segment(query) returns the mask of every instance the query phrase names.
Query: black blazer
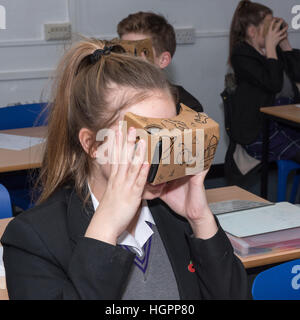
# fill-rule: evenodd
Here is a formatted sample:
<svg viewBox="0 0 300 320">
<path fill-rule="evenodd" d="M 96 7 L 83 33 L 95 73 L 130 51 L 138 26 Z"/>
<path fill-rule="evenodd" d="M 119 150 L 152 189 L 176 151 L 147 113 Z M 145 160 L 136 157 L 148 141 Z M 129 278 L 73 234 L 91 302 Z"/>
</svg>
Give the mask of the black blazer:
<svg viewBox="0 0 300 320">
<path fill-rule="evenodd" d="M 85 206 L 72 188 L 62 188 L 44 203 L 26 212 L 19 215 L 9 223 L 1 240 L 4 250 L 3 256 L 5 265 L 7 286 L 10 299 L 120 299 L 122 295 L 135 255 L 118 246 L 114 246 L 94 239 L 83 237 L 93 214 L 93 208 L 90 200 Z M 158 199 L 147 202 L 152 214 L 165 247 L 175 275 L 181 299 L 243 299 L 250 298 L 247 275 L 241 262 L 233 253 L 232 247 L 226 235 L 220 227 L 216 235 L 208 240 L 197 239 L 190 236 L 191 230 L 188 223 L 173 212 Z M 187 267 L 192 259 L 196 269 L 196 273 L 189 272 Z"/>
<path fill-rule="evenodd" d="M 249 144 L 257 140 L 258 136 L 262 129 L 262 113 L 258 110 L 262 107 L 275 105 L 275 95 L 281 91 L 283 84 L 283 71 L 285 70 L 292 82 L 296 103 L 300 102 L 300 95 L 295 82 L 300 82 L 300 50 L 295 49 L 292 51 L 282 51 L 279 46 L 277 49 L 278 59 L 268 59 L 262 55 L 245 41 L 235 48 L 231 57 L 232 66 L 236 77 L 237 87 L 233 97 L 232 114 L 232 133 L 235 141 L 241 144 Z"/>
<path fill-rule="evenodd" d="M 173 85 L 174 89 L 176 90 L 177 96 L 177 113 L 179 113 L 180 107 L 180 103 L 182 103 L 194 110 L 194 111 L 199 112 L 203 112 L 203 107 L 199 101 L 192 95 L 181 86 L 177 85 Z"/>
</svg>

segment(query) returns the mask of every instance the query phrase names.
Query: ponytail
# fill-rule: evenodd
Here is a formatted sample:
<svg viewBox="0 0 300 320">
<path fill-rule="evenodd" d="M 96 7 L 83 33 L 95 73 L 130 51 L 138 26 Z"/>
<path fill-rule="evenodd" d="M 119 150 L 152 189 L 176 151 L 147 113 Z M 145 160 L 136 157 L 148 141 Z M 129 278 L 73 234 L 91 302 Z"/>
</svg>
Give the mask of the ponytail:
<svg viewBox="0 0 300 320">
<path fill-rule="evenodd" d="M 55 189 L 68 180 L 72 174 L 72 170 L 74 162 L 74 155 L 69 146 L 69 143 L 72 139 L 69 125 L 70 109 L 74 80 L 77 72 L 84 58 L 100 47 L 95 44 L 91 43 L 82 42 L 71 49 L 65 56 L 58 66 L 55 78 L 56 82 L 53 87 L 53 91 L 54 101 L 48 105 L 49 111 L 48 128 L 46 149 L 44 155 L 40 176 L 38 181 L 43 187 L 39 202 L 43 201 L 51 195 Z"/>
<path fill-rule="evenodd" d="M 250 25 L 259 26 L 263 21 L 265 17 L 269 14 L 273 14 L 272 10 L 264 5 L 247 0 L 243 0 L 239 2 L 239 3 L 234 13 L 230 29 L 229 52 L 229 57 L 228 62 L 231 66 L 231 58 L 234 48 L 240 43 L 246 40 L 247 36 L 247 29 Z"/>
<path fill-rule="evenodd" d="M 42 191 L 37 203 L 43 202 L 51 196 L 57 188 L 67 184 L 72 184 L 75 188 L 78 195 L 85 201 L 86 196 L 85 192 L 88 178 L 94 163 L 92 157 L 84 151 L 79 140 L 79 133 L 82 128 L 88 128 L 93 134 L 94 140 L 89 150 L 97 144 L 96 139 L 97 132 L 103 128 L 108 128 L 116 121 L 122 108 L 129 106 L 148 93 L 158 90 L 170 90 L 170 86 L 163 72 L 153 65 L 140 58 L 130 56 L 121 51 L 115 50 L 106 50 L 107 41 L 103 41 L 92 39 L 87 39 L 76 44 L 66 53 L 58 66 L 53 89 L 53 101 L 48 105 L 49 113 L 47 138 L 44 156 L 39 178 L 36 187 Z"/>
</svg>

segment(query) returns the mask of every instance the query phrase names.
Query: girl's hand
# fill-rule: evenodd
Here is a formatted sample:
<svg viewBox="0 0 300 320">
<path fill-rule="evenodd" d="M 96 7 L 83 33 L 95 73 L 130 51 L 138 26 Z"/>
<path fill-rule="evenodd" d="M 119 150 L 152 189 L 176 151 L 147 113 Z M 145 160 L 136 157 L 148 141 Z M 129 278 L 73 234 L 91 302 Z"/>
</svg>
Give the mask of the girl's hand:
<svg viewBox="0 0 300 320">
<path fill-rule="evenodd" d="M 217 226 L 213 215 L 208 205 L 204 185 L 204 180 L 208 170 L 207 170 L 194 176 L 188 176 L 171 182 L 167 184 L 161 197 L 160 197 L 173 211 L 187 219 L 191 226 L 195 236 L 198 238 L 205 239 L 211 238 L 217 231 Z"/>
<path fill-rule="evenodd" d="M 284 51 L 292 51 L 293 49 L 289 41 L 288 36 L 286 38 L 281 41 L 279 45 L 280 45 L 281 49 Z"/>
<path fill-rule="evenodd" d="M 286 37 L 282 40 L 281 40 L 279 44 L 281 49 L 284 51 L 292 51 L 293 49 L 289 41 L 288 36 L 288 27 L 289 27 L 287 23 L 284 20 L 285 27 L 287 31 L 286 32 Z"/>
<path fill-rule="evenodd" d="M 147 178 L 150 165 L 144 162 L 146 151 L 146 141 L 140 140 L 135 151 L 136 131 L 134 128 L 130 128 L 127 140 L 123 146 L 119 141 L 122 141 L 122 134 L 118 133 L 118 138 L 113 147 L 111 170 L 106 190 L 103 196 L 86 232 L 85 236 L 109 243 L 114 245 L 117 243 L 117 239 L 126 229 L 134 218 L 140 206 L 142 198 L 141 198 Z"/>
<path fill-rule="evenodd" d="M 281 25 L 284 23 L 284 19 L 273 18 L 273 19 L 269 27 L 269 29 L 265 39 L 266 56 L 269 58 L 273 58 L 278 59 L 276 49 L 277 45 L 282 41 L 287 38 L 287 34 L 288 26 L 285 22 L 285 24 L 282 30 L 280 30 Z"/>
</svg>

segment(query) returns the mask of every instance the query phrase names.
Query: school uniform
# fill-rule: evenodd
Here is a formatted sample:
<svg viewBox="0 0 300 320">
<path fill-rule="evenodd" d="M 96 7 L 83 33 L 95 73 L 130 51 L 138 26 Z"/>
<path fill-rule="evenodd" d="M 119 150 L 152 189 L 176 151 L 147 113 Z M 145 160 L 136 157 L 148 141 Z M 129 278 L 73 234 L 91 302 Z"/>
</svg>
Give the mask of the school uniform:
<svg viewBox="0 0 300 320">
<path fill-rule="evenodd" d="M 32 209 L 19 215 L 10 222 L 3 235 L 1 241 L 4 248 L 4 260 L 8 292 L 11 299 L 125 299 L 133 296 L 129 286 L 134 286 L 134 268 L 138 268 L 135 262 L 136 254 L 132 250 L 128 250 L 121 244 L 114 246 L 95 239 L 84 237 L 87 228 L 94 212 L 94 207 L 91 199 L 84 205 L 72 187 L 62 187 L 53 194 L 48 200 Z M 157 237 L 157 249 L 161 240 L 166 257 L 157 256 L 158 261 L 167 257 L 172 275 L 169 279 L 171 288 L 175 288 L 172 298 L 189 299 L 246 299 L 251 297 L 245 270 L 239 259 L 234 255 L 232 247 L 226 235 L 219 225 L 217 234 L 207 240 L 203 240 L 194 238 L 190 227 L 186 220 L 177 215 L 160 200 L 156 199 L 147 202 L 155 226 L 154 231 Z M 157 269 L 148 279 L 153 283 L 159 273 Z M 138 295 L 136 299 L 148 298 Z M 171 285 L 175 278 L 175 286 Z M 142 291 L 143 295 L 147 290 Z"/>
<path fill-rule="evenodd" d="M 282 51 L 278 45 L 277 49 L 278 59 L 267 58 L 261 54 L 248 43 L 242 42 L 234 48 L 231 58 L 232 65 L 235 75 L 237 86 L 232 98 L 232 121 L 231 132 L 236 142 L 244 146 L 248 153 L 257 159 L 261 159 L 262 137 L 262 115 L 259 109 L 262 107 L 295 103 L 300 103 L 300 94 L 295 82 L 300 82 L 300 50 L 294 49 L 291 51 Z M 270 138 L 269 148 L 271 152 L 269 156 L 270 161 L 281 159 L 291 159 L 300 149 L 300 132 L 292 129 L 280 124 L 272 123 L 269 134 Z"/>
<path fill-rule="evenodd" d="M 180 103 L 182 103 L 197 112 L 204 112 L 203 107 L 199 101 L 192 95 L 181 86 L 172 84 L 177 93 L 177 113 L 179 112 L 180 108 Z"/>
</svg>

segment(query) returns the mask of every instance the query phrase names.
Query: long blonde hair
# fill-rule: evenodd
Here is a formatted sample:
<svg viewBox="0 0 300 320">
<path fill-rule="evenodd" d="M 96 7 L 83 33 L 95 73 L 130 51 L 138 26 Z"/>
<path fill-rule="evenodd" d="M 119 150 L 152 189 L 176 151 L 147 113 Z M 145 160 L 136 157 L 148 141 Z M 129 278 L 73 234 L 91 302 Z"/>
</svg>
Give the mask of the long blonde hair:
<svg viewBox="0 0 300 320">
<path fill-rule="evenodd" d="M 109 127 L 117 118 L 121 109 L 131 105 L 151 94 L 154 90 L 168 90 L 172 93 L 170 86 L 163 72 L 155 66 L 141 59 L 121 53 L 112 52 L 106 55 L 102 55 L 98 61 L 91 63 L 91 58 L 98 49 L 102 50 L 109 44 L 104 41 L 89 39 L 75 44 L 64 56 L 57 69 L 56 82 L 53 88 L 53 101 L 48 105 L 49 110 L 48 129 L 46 147 L 38 182 L 41 193 L 38 203 L 45 201 L 54 193 L 57 188 L 70 182 L 74 183 L 77 193 L 84 198 L 84 189 L 91 170 L 92 161 L 90 156 L 83 149 L 78 138 L 79 132 L 82 128 L 87 128 L 96 135 L 100 129 Z M 134 91 L 131 95 L 126 93 Z M 136 90 L 127 90 L 132 88 Z"/>
</svg>

